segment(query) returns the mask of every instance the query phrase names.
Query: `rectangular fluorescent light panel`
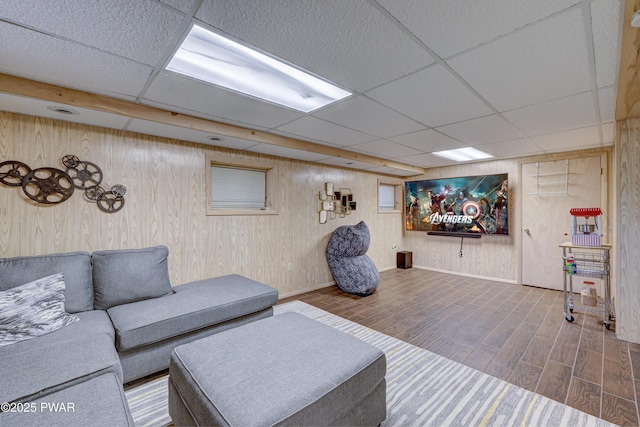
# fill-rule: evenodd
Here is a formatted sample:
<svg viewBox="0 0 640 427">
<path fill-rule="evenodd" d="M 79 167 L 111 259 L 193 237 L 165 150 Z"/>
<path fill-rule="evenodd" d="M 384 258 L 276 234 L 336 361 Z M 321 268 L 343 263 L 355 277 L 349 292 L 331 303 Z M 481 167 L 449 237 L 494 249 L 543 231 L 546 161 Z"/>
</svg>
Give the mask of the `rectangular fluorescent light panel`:
<svg viewBox="0 0 640 427">
<path fill-rule="evenodd" d="M 471 147 L 466 147 L 464 148 L 449 150 L 435 152 L 431 153 L 436 156 L 460 162 L 484 159 L 494 157 L 491 155 Z"/>
<path fill-rule="evenodd" d="M 194 24 L 189 33 L 165 69 L 171 71 L 258 98 L 307 113 L 337 101 L 351 95 L 351 93 L 295 67 Z"/>
</svg>

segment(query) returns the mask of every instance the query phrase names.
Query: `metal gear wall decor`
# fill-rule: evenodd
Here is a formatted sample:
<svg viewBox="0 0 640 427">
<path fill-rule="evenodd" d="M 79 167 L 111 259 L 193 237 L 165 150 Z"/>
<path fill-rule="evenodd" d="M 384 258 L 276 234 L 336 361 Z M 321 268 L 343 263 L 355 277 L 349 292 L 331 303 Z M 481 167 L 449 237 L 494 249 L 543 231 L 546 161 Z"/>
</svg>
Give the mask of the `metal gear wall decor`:
<svg viewBox="0 0 640 427">
<path fill-rule="evenodd" d="M 62 157 L 62 162 L 72 180 L 76 188 L 84 190 L 85 199 L 91 202 L 95 202 L 98 208 L 105 213 L 114 213 L 120 210 L 124 205 L 124 195 L 126 191 L 124 185 L 119 184 L 112 186 L 109 191 L 102 185 L 103 173 L 101 169 L 95 163 L 81 160 L 76 156 L 70 154 Z"/>
<path fill-rule="evenodd" d="M 17 161 L 7 161 L 0 163 L 0 182 L 5 185 L 10 186 L 21 186 L 24 178 L 31 170 L 31 168 L 25 164 L 21 162 Z"/>
<path fill-rule="evenodd" d="M 80 160 L 77 156 L 69 154 L 64 156 L 60 161 L 66 170 L 45 167 L 32 170 L 28 165 L 18 161 L 7 161 L 0 163 L 0 183 L 12 187 L 20 187 L 28 198 L 40 204 L 57 204 L 69 199 L 76 188 L 84 191 L 85 199 L 91 202 L 95 202 L 100 210 L 107 213 L 115 213 L 124 207 L 124 196 L 127 188 L 119 183 L 107 190 L 101 185 L 103 178 L 102 170 L 95 163 Z"/>
<path fill-rule="evenodd" d="M 71 178 L 68 174 L 61 170 L 53 168 L 37 168 L 29 172 L 23 179 L 21 184 L 23 191 L 30 199 L 42 204 L 55 204 L 60 203 L 68 199 L 73 194 L 74 190 L 73 182 Z"/>
<path fill-rule="evenodd" d="M 80 161 L 74 166 L 67 166 L 66 172 L 72 177 L 75 187 L 79 189 L 85 189 L 89 187 L 96 186 L 102 182 L 103 176 L 101 169 L 93 163 L 86 161 Z"/>
</svg>

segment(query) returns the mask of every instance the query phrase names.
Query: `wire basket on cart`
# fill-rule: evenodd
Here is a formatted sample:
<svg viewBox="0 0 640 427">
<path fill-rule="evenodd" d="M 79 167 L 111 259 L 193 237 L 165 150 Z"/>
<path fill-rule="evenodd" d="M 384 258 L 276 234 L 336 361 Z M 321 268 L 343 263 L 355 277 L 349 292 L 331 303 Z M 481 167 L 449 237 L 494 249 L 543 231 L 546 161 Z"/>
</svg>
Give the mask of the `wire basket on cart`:
<svg viewBox="0 0 640 427">
<path fill-rule="evenodd" d="M 611 245 L 604 245 L 597 247 L 592 247 L 576 246 L 569 243 L 564 243 L 559 246 L 563 249 L 563 259 L 564 281 L 563 285 L 564 297 L 564 315 L 566 320 L 570 322 L 574 322 L 574 318 L 572 314 L 575 309 L 583 311 L 599 313 L 603 314 L 605 327 L 609 329 L 611 324 L 611 320 L 615 317 L 612 308 L 610 290 L 610 253 Z M 604 286 L 604 298 L 595 306 L 574 303 L 573 278 L 575 276 L 586 277 L 596 279 L 602 279 Z"/>
</svg>

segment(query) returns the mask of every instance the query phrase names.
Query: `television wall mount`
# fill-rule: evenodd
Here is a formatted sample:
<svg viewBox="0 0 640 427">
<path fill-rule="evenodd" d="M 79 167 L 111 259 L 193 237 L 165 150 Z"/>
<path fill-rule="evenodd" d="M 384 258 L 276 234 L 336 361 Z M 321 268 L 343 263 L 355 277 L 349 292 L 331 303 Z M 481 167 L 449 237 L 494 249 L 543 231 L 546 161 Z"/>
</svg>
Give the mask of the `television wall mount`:
<svg viewBox="0 0 640 427">
<path fill-rule="evenodd" d="M 469 238 L 478 239 L 482 237 L 482 234 L 463 232 L 446 232 L 434 231 L 430 231 L 426 233 L 429 235 L 435 235 L 451 237 L 460 237 L 461 239 L 460 244 L 459 257 L 463 257 L 463 244 L 464 238 Z"/>
</svg>

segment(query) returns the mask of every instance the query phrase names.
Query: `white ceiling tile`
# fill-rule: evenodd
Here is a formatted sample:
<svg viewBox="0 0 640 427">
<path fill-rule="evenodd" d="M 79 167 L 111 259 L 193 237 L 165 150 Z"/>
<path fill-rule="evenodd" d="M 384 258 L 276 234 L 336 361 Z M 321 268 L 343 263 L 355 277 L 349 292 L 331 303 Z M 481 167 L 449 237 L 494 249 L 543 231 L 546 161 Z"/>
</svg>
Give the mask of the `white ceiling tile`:
<svg viewBox="0 0 640 427">
<path fill-rule="evenodd" d="M 206 84 L 168 72 L 161 72 L 153 81 L 146 93 L 143 102 L 152 101 L 162 104 L 169 109 L 177 108 L 201 113 L 218 118 L 231 120 L 235 123 L 243 123 L 249 126 L 254 125 L 264 128 L 274 128 L 302 116 L 303 113 L 213 86 Z"/>
<path fill-rule="evenodd" d="M 601 120 L 603 122 L 609 122 L 615 120 L 615 112 L 616 90 L 615 86 L 610 86 L 604 88 L 598 89 L 598 98 L 600 110 Z"/>
<path fill-rule="evenodd" d="M 445 159 L 431 154 L 422 154 L 413 156 L 400 158 L 395 160 L 412 165 L 426 168 L 437 167 L 455 164 L 459 164 L 457 162 L 450 160 Z"/>
<path fill-rule="evenodd" d="M 257 144 L 257 142 L 221 135 L 216 135 L 210 132 L 206 132 L 175 126 L 144 120 L 137 119 L 133 119 L 127 128 L 127 130 L 144 134 L 160 136 L 167 138 L 193 142 L 233 149 L 243 150 Z M 221 138 L 221 141 L 212 141 L 208 138 L 213 136 Z"/>
<path fill-rule="evenodd" d="M 107 113 L 89 109 L 57 103 L 1 93 L 0 94 L 0 110 L 28 115 L 32 115 L 77 123 L 81 123 L 115 129 L 123 129 L 129 119 L 125 116 Z M 60 107 L 80 114 L 63 114 L 49 109 L 48 107 Z"/>
<path fill-rule="evenodd" d="M 598 126 L 592 126 L 583 128 L 537 136 L 531 138 L 534 143 L 546 152 L 556 152 L 567 151 L 575 149 L 583 149 L 601 147 Z"/>
<path fill-rule="evenodd" d="M 363 96 L 356 96 L 332 105 L 313 114 L 315 116 L 322 119 L 369 134 L 384 138 L 394 136 L 405 133 L 424 129 L 424 126 L 370 99 Z"/>
<path fill-rule="evenodd" d="M 205 0 L 196 17 L 233 36 L 345 87 L 359 91 L 363 91 L 412 72 L 426 66 L 434 61 L 418 44 L 375 8 L 365 1 L 326 0 L 301 2 L 297 0 Z"/>
<path fill-rule="evenodd" d="M 298 135 L 274 129 L 275 130 L 268 130 L 269 133 L 303 141 L 311 142 L 320 145 L 329 146 L 327 147 L 341 148 L 345 146 L 333 143 L 322 141 L 307 137 L 302 137 Z"/>
<path fill-rule="evenodd" d="M 454 58 L 447 62 L 489 102 L 499 111 L 503 111 L 534 104 L 590 90 L 590 76 L 581 9 L 575 8 L 544 21 L 528 26 L 517 32 Z"/>
<path fill-rule="evenodd" d="M 613 48 L 618 45 L 618 33 L 620 14 L 620 0 L 599 0 L 590 2 L 593 33 L 594 52 L 595 56 L 596 79 L 598 88 L 615 84 L 619 54 L 619 49 Z"/>
<path fill-rule="evenodd" d="M 615 136 L 614 116 L 618 59 L 620 47 L 618 18 L 621 0 L 484 0 L 453 2 L 437 0 L 189 0 L 107 0 L 98 3 L 84 0 L 3 0 L 0 9 L 0 72 L 99 94 L 134 101 L 140 98 L 145 105 L 313 142 L 330 147 L 344 147 L 426 168 L 456 163 L 427 154 L 436 151 L 474 145 L 492 154 L 510 157 L 540 152 L 537 142 L 549 152 L 613 144 Z M 357 92 L 352 98 L 307 115 L 240 94 L 217 88 L 163 71 L 150 82 L 154 66 L 162 65 L 192 20 L 187 14 L 201 5 L 194 21 L 209 25 Z M 134 131 L 208 144 L 207 133 L 80 109 L 82 113 L 67 120 Z M 393 168 L 335 157 L 328 159 L 267 145 L 255 148 L 273 155 L 322 161 L 338 166 L 394 174 Z M 595 106 L 590 98 L 591 80 L 582 10 L 590 6 L 601 128 L 595 127 Z M 4 97 L 0 98 L 0 109 L 54 118 L 42 103 Z M 521 140 L 492 115 L 498 110 L 536 135 L 536 139 Z M 218 146 L 243 150 L 256 146 L 255 142 L 224 137 Z M 456 73 L 433 60 L 430 47 L 451 64 Z M 552 133 L 573 126 L 573 132 Z M 490 106 L 474 95 L 477 91 Z"/>
<path fill-rule="evenodd" d="M 295 149 L 268 144 L 262 143 L 246 149 L 246 151 L 254 152 L 269 155 L 305 161 L 317 161 L 326 158 L 326 155 Z"/>
<path fill-rule="evenodd" d="M 491 109 L 482 101 L 478 98 L 442 65 L 437 65 L 387 84 L 368 92 L 367 95 L 424 124 L 433 127 L 493 113 Z"/>
<path fill-rule="evenodd" d="M 499 116 L 494 114 L 494 115 L 487 116 L 437 128 L 437 130 L 456 139 L 469 145 L 475 145 L 520 138 L 522 135 L 509 123 Z"/>
<path fill-rule="evenodd" d="M 196 2 L 196 0 L 158 0 L 165 4 L 170 6 L 182 12 L 187 13 L 188 13 Z"/>
<path fill-rule="evenodd" d="M 503 35 L 578 3 L 580 0 L 537 0 L 533 2 L 525 0 L 485 0 L 463 1 L 421 0 L 378 0 L 378 2 L 390 12 L 406 27 L 439 55 L 443 58 L 493 40 Z"/>
<path fill-rule="evenodd" d="M 529 139 L 525 138 L 521 138 L 513 140 L 494 142 L 474 147 L 497 158 L 506 158 L 526 156 L 540 154 L 544 152 Z"/>
<path fill-rule="evenodd" d="M 591 92 L 584 93 L 526 107 L 503 113 L 506 118 L 528 136 L 531 136 L 589 126 L 597 124 L 596 120 L 593 96 Z"/>
<path fill-rule="evenodd" d="M 376 140 L 354 145 L 348 148 L 351 149 L 349 150 L 366 153 L 379 157 L 388 158 L 404 157 L 423 153 L 422 152 L 396 143 L 386 140 Z"/>
<path fill-rule="evenodd" d="M 41 31 L 145 63 L 155 66 L 167 53 L 167 47 L 176 42 L 181 33 L 181 24 L 186 16 L 151 0 L 104 0 L 98 1 L 74 0 L 58 0 L 54 2 L 37 0 L 2 0 L 2 17 Z"/>
<path fill-rule="evenodd" d="M 134 99 L 144 86 L 152 71 L 152 67 L 128 60 L 71 42 L 61 40 L 6 23 L 0 22 L 0 59 L 0 71 L 60 85 L 123 98 Z"/>
<path fill-rule="evenodd" d="M 281 131 L 303 138 L 329 143 L 334 142 L 330 145 L 348 146 L 372 140 L 372 136 L 311 116 L 305 116 L 279 127 L 275 130 Z"/>
<path fill-rule="evenodd" d="M 464 147 L 464 144 L 438 132 L 431 129 L 410 133 L 394 137 L 389 139 L 400 144 L 411 147 L 423 152 L 432 152 Z"/>
</svg>

